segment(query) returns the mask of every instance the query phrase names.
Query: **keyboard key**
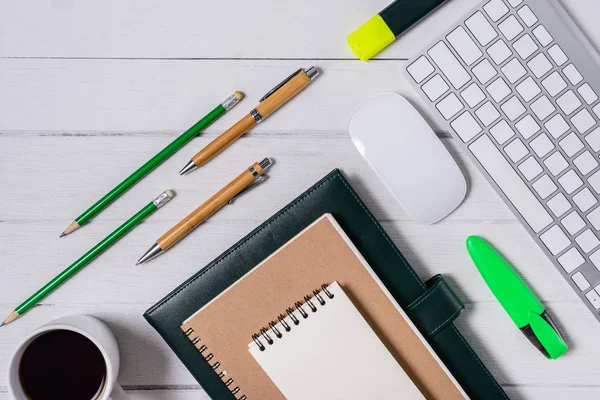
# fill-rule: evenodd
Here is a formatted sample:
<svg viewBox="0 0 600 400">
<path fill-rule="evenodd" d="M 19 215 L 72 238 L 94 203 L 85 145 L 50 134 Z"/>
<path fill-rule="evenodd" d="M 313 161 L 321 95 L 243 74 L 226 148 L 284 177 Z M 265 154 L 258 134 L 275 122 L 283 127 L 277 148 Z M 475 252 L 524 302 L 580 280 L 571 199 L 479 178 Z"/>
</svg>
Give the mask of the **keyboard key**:
<svg viewBox="0 0 600 400">
<path fill-rule="evenodd" d="M 598 165 L 598 163 L 594 157 L 589 151 L 586 151 L 572 161 L 574 164 L 584 176 L 588 174 L 595 169 Z"/>
<path fill-rule="evenodd" d="M 465 63 L 466 65 L 470 66 L 483 55 L 477 44 L 473 41 L 463 27 L 459 27 L 447 36 L 448 41 Z"/>
<path fill-rule="evenodd" d="M 585 227 L 586 223 L 584 221 L 576 211 L 573 211 L 560 221 L 562 225 L 569 234 L 574 235 Z"/>
<path fill-rule="evenodd" d="M 571 242 L 559 226 L 555 225 L 547 231 L 544 234 L 540 235 L 540 240 L 545 244 L 548 249 L 553 255 L 557 255 L 569 246 Z"/>
<path fill-rule="evenodd" d="M 513 46 L 522 59 L 526 59 L 537 51 L 538 47 L 529 34 L 525 34 L 525 35 L 514 43 Z"/>
<path fill-rule="evenodd" d="M 455 89 L 459 89 L 463 86 L 470 80 L 470 76 L 457 59 L 443 42 L 440 42 L 428 51 L 428 53 L 434 62 L 450 82 Z"/>
<path fill-rule="evenodd" d="M 590 286 L 589 282 L 585 277 L 582 272 L 576 272 L 572 277 L 573 282 L 574 282 L 581 291 L 587 290 Z"/>
<path fill-rule="evenodd" d="M 452 127 L 459 136 L 465 143 L 469 141 L 478 135 L 482 130 L 482 129 L 470 113 L 471 112 L 466 111 L 460 116 L 451 123 Z"/>
<path fill-rule="evenodd" d="M 555 152 L 543 162 L 549 170 L 552 175 L 556 176 L 558 175 L 568 168 L 569 164 L 565 159 L 560 152 Z"/>
<path fill-rule="evenodd" d="M 417 83 L 420 83 L 426 78 L 433 73 L 435 69 L 431 63 L 427 60 L 425 56 L 421 56 L 406 69 L 409 73 Z"/>
<path fill-rule="evenodd" d="M 552 65 L 545 55 L 542 52 L 530 60 L 527 64 L 529 68 L 534 74 L 537 78 L 541 78 L 543 76 L 552 69 Z"/>
<path fill-rule="evenodd" d="M 504 148 L 506 153 L 513 162 L 518 162 L 526 156 L 529 152 L 520 139 L 516 139 Z"/>
<path fill-rule="evenodd" d="M 528 115 L 515 124 L 515 126 L 524 139 L 528 139 L 532 137 L 541 129 L 535 120 L 531 115 Z"/>
<path fill-rule="evenodd" d="M 537 23 L 538 19 L 529 7 L 530 6 L 525 6 L 520 9 L 517 12 L 527 27 L 531 27 Z"/>
<path fill-rule="evenodd" d="M 588 300 L 596 310 L 600 310 L 600 295 L 594 290 L 592 290 L 585 295 Z"/>
<path fill-rule="evenodd" d="M 499 102 L 506 98 L 512 91 L 501 77 L 491 83 L 486 89 L 492 98 L 497 102 Z"/>
<path fill-rule="evenodd" d="M 554 97 L 567 87 L 567 84 L 557 71 L 555 71 L 542 81 L 542 84 L 548 92 L 550 96 Z"/>
<path fill-rule="evenodd" d="M 526 70 L 519 61 L 515 58 L 513 59 L 503 67 L 501 69 L 502 72 L 506 77 L 511 84 L 515 83 L 526 74 Z"/>
<path fill-rule="evenodd" d="M 493 103 L 489 102 L 484 103 L 479 109 L 475 111 L 475 113 L 482 123 L 486 127 L 490 125 L 500 117 L 500 114 L 492 104 Z"/>
<path fill-rule="evenodd" d="M 547 97 L 544 95 L 530 105 L 531 109 L 535 114 L 538 118 L 538 119 L 542 121 L 552 114 L 556 109 Z"/>
<path fill-rule="evenodd" d="M 570 208 L 571 210 L 571 205 L 564 195 L 561 192 L 547 202 L 547 204 L 550 209 L 556 217 L 559 217 L 566 213 Z"/>
<path fill-rule="evenodd" d="M 508 46 L 501 39 L 488 48 L 487 52 L 497 65 L 501 64 L 509 58 L 512 54 L 512 52 Z"/>
<path fill-rule="evenodd" d="M 516 87 L 517 92 L 519 93 L 525 102 L 529 102 L 538 95 L 541 91 L 540 87 L 537 84 L 530 76 L 518 85 Z"/>
<path fill-rule="evenodd" d="M 436 105 L 437 108 L 444 118 L 448 120 L 457 114 L 464 107 L 458 98 L 454 93 L 452 93 L 446 97 Z"/>
<path fill-rule="evenodd" d="M 581 101 L 580 101 L 571 89 L 564 94 L 556 100 L 556 102 L 565 114 L 569 115 L 582 105 Z"/>
<path fill-rule="evenodd" d="M 520 22 L 519 22 L 515 16 L 511 16 L 497 26 L 508 41 L 511 41 L 519 35 L 524 29 Z"/>
<path fill-rule="evenodd" d="M 586 142 L 588 143 L 594 152 L 599 152 L 600 150 L 600 128 L 595 128 L 590 134 L 585 137 Z"/>
<path fill-rule="evenodd" d="M 600 171 L 598 171 L 588 178 L 588 182 L 592 187 L 595 191 L 596 193 L 600 194 Z"/>
<path fill-rule="evenodd" d="M 594 126 L 596 122 L 592 115 L 591 115 L 587 109 L 583 109 L 574 116 L 571 121 L 577 130 L 582 134 L 586 132 Z"/>
<path fill-rule="evenodd" d="M 600 230 L 600 208 L 596 208 L 596 209 L 589 213 L 587 216 L 588 221 L 591 223 L 596 230 Z"/>
<path fill-rule="evenodd" d="M 582 191 L 573 196 L 573 200 L 577 206 L 584 213 L 591 209 L 598 201 L 596 198 L 588 188 L 584 188 Z"/>
<path fill-rule="evenodd" d="M 582 81 L 583 79 L 582 75 L 581 75 L 577 69 L 573 64 L 569 64 L 568 66 L 563 69 L 563 71 L 568 80 L 574 85 L 576 85 Z"/>
<path fill-rule="evenodd" d="M 548 53 L 555 62 L 559 67 L 565 64 L 568 60 L 567 56 L 565 54 L 558 44 L 554 45 L 548 49 Z"/>
<path fill-rule="evenodd" d="M 508 8 L 502 0 L 492 0 L 483 7 L 484 10 L 493 22 L 497 22 L 498 20 L 509 12 Z"/>
<path fill-rule="evenodd" d="M 529 225 L 534 232 L 538 233 L 552 222 L 552 218 L 510 165 L 493 143 L 489 137 L 483 135 L 472 144 L 469 148 L 473 154 L 477 159 L 513 205 Z"/>
<path fill-rule="evenodd" d="M 594 103 L 598 98 L 598 97 L 594 90 L 591 88 L 589 84 L 585 83 L 585 84 L 581 86 L 578 90 L 578 91 L 586 103 L 586 104 L 590 105 Z"/>
<path fill-rule="evenodd" d="M 548 175 L 545 175 L 537 181 L 532 185 L 533 187 L 542 199 L 546 199 L 548 197 L 558 189 L 554 182 L 550 179 Z"/>
<path fill-rule="evenodd" d="M 468 106 L 472 108 L 476 106 L 482 102 L 485 98 L 485 94 L 483 92 L 476 83 L 473 83 L 467 87 L 461 94 L 462 98 L 464 99 Z"/>
<path fill-rule="evenodd" d="M 543 133 L 531 141 L 530 145 L 537 155 L 541 158 L 545 157 L 548 154 L 555 148 L 554 144 L 548 137 L 545 133 Z"/>
<path fill-rule="evenodd" d="M 538 40 L 543 47 L 544 47 L 550 44 L 553 40 L 552 36 L 549 33 L 543 25 L 540 25 L 534 29 L 533 32 L 534 35 Z"/>
<path fill-rule="evenodd" d="M 490 132 L 499 145 L 503 145 L 511 138 L 515 135 L 514 131 L 508 124 L 505 120 L 501 120 L 500 122 L 490 129 Z"/>
<path fill-rule="evenodd" d="M 600 245 L 600 241 L 593 232 L 589 229 L 587 229 L 575 239 L 577 243 L 586 254 L 590 252 L 594 249 Z M 600 253 L 597 254 L 600 256 Z"/>
<path fill-rule="evenodd" d="M 559 184 L 563 187 L 566 193 L 570 195 L 583 185 L 583 182 L 576 172 L 571 170 L 558 179 Z"/>
<path fill-rule="evenodd" d="M 590 256 L 590 260 L 592 263 L 596 268 L 596 269 L 600 270 L 600 251 L 596 251 L 595 253 Z M 600 285 L 596 287 L 594 291 L 595 291 L 600 294 L 600 290 L 598 290 Z"/>
<path fill-rule="evenodd" d="M 497 34 L 495 30 L 490 24 L 482 13 L 479 11 L 465 21 L 465 24 L 481 45 L 484 46 L 488 45 L 493 39 L 497 37 Z"/>
<path fill-rule="evenodd" d="M 573 133 L 569 134 L 569 135 L 559 142 L 559 146 L 563 149 L 565 153 L 568 157 L 572 157 L 582 149 L 584 148 L 584 145 L 577 135 Z"/>
<path fill-rule="evenodd" d="M 543 172 L 543 168 L 540 165 L 535 159 L 534 157 L 530 157 L 520 165 L 519 169 L 525 178 L 529 181 L 533 180 L 535 178 Z"/>
<path fill-rule="evenodd" d="M 592 111 L 595 113 L 598 118 L 600 118 L 600 104 L 599 104 L 594 107 L 593 107 Z"/>
<path fill-rule="evenodd" d="M 516 7 L 522 3 L 524 1 L 522 0 L 508 0 L 509 4 L 514 7 Z"/>
<path fill-rule="evenodd" d="M 544 125 L 553 138 L 557 139 L 569 130 L 570 127 L 563 117 L 559 113 L 546 122 Z"/>
<path fill-rule="evenodd" d="M 565 271 L 570 274 L 572 272 L 582 265 L 586 261 L 581 255 L 577 249 L 572 248 L 560 257 L 558 259 L 559 264 L 562 266 Z"/>
<path fill-rule="evenodd" d="M 526 109 L 521 102 L 515 95 L 511 98 L 500 107 L 511 122 L 515 120 L 526 112 Z"/>
<path fill-rule="evenodd" d="M 445 93 L 450 89 L 449 87 L 439 74 L 435 75 L 435 76 L 422 86 L 422 89 L 431 101 L 436 101 Z"/>
<path fill-rule="evenodd" d="M 472 70 L 474 74 L 481 83 L 484 84 L 488 83 L 496 74 L 496 69 L 492 65 L 489 60 L 485 59 L 475 66 Z"/>
</svg>

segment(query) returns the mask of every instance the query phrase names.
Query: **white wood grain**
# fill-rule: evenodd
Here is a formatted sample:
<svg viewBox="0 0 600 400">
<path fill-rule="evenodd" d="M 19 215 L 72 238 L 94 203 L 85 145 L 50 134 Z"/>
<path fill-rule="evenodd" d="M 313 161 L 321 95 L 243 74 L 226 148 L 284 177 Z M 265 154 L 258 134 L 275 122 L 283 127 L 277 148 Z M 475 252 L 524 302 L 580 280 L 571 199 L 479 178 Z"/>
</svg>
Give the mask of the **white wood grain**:
<svg viewBox="0 0 600 400">
<path fill-rule="evenodd" d="M 207 2 L 201 1 L 177 0 L 166 3 L 159 0 L 107 1 L 97 0 L 81 2 L 70 0 L 45 0 L 36 2 L 35 13 L 27 2 L 2 0 L 0 17 L 1 57 L 98 57 L 133 58 L 355 58 L 344 41 L 347 35 L 388 4 L 390 0 L 372 0 L 368 2 L 357 0 L 306 0 L 301 3 L 290 0 L 274 2 L 268 0 Z M 455 21 L 480 1 L 476 0 L 452 0 L 379 55 L 378 58 L 407 58 L 446 30 L 450 21 Z M 600 39 L 600 29 L 595 22 L 595 13 L 598 9 L 596 0 L 570 0 L 562 2 L 593 39 Z"/>
<path fill-rule="evenodd" d="M 72 133 L 88 132 L 101 133 L 140 133 L 185 130 L 237 89 L 248 95 L 242 102 L 208 129 L 218 134 L 250 111 L 264 94 L 299 67 L 317 66 L 323 73 L 296 98 L 251 132 L 289 133 L 304 132 L 326 134 L 346 132 L 348 121 L 354 110 L 368 98 L 380 92 L 391 91 L 407 94 L 413 93 L 399 71 L 403 61 L 382 61 L 371 65 L 354 61 L 284 60 L 139 60 L 0 59 L 0 103 L 10 105 L 10 112 L 3 112 L 0 121 L 0 132 L 21 131 Z"/>
<path fill-rule="evenodd" d="M 123 357 L 120 381 L 133 399 L 209 399 L 142 316 L 147 308 L 333 168 L 341 168 L 423 279 L 443 272 L 468 308 L 456 324 L 513 399 L 591 399 L 600 398 L 599 325 L 496 195 L 451 139 L 442 139 L 463 170 L 469 183 L 469 194 L 463 205 L 446 220 L 433 226 L 416 226 L 369 170 L 347 137 L 347 122 L 353 111 L 366 99 L 384 91 L 396 91 L 409 97 L 443 138 L 448 137 L 401 77 L 398 68 L 478 0 L 452 0 L 368 63 L 357 62 L 345 43 L 345 35 L 387 4 L 390 0 L 267 1 L 205 2 L 178 0 L 166 3 L 157 0 L 103 1 L 42 0 L 34 4 L 0 0 L 0 223 L 0 284 L 0 318 L 165 188 L 175 189 L 179 196 L 24 317 L 0 331 L 0 400 L 7 399 L 6 359 L 21 337 L 41 324 L 64 314 L 85 313 L 104 319 L 116 333 Z M 487 237 L 515 265 L 551 311 L 566 334 L 572 350 L 558 361 L 545 360 L 512 324 L 484 284 L 464 250 L 464 239 L 473 233 Z M 324 72 L 307 90 L 201 170 L 183 178 L 176 173 L 195 152 L 251 109 L 263 94 L 293 70 L 315 64 Z M 248 98 L 80 231 L 60 241 L 57 236 L 71 220 L 167 143 L 235 90 L 243 90 Z M 276 159 L 269 181 L 220 212 L 163 257 L 136 269 L 133 264 L 158 236 L 251 163 L 268 155 Z M 563 0 L 563 4 L 595 45 L 600 44 L 600 26 L 595 22 L 600 6 L 595 0 Z"/>
<path fill-rule="evenodd" d="M 406 214 L 366 164 L 347 135 L 329 137 L 275 136 L 265 137 L 250 136 L 239 140 L 202 168 L 182 177 L 177 173 L 194 154 L 212 139 L 203 137 L 197 138 L 98 216 L 96 220 L 107 219 L 123 221 L 165 189 L 170 188 L 179 193 L 170 206 L 161 209 L 152 219 L 181 219 L 254 162 L 268 156 L 276 161 L 269 173 L 270 179 L 251 193 L 261 201 L 251 201 L 244 195 L 235 206 L 227 207 L 213 217 L 216 222 L 233 218 L 247 220 L 263 221 L 334 168 L 339 167 L 353 182 L 361 195 L 380 219 L 408 220 Z M 0 191 L 0 220 L 61 220 L 65 226 L 170 141 L 171 137 L 39 137 L 33 140 L 29 137 L 0 137 L 0 146 L 5 154 L 0 159 L 0 187 L 9 187 L 10 191 Z M 453 140 L 447 138 L 444 142 L 459 162 L 468 178 L 470 194 L 463 205 L 451 216 L 450 220 L 514 220 L 513 216 L 484 179 L 463 154 L 458 152 Z M 15 199 L 40 199 L 40 194 L 52 194 L 41 201 L 15 201 Z M 43 158 L 43 166 L 37 164 Z"/>
</svg>

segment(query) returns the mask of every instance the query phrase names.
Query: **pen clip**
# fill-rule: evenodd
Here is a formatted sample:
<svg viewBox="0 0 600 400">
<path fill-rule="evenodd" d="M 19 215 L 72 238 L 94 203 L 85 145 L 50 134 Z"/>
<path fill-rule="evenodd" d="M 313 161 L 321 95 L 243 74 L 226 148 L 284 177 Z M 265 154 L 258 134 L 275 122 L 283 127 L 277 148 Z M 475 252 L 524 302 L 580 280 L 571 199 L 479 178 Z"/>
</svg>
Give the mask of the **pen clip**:
<svg viewBox="0 0 600 400">
<path fill-rule="evenodd" d="M 259 184 L 263 182 L 267 179 L 267 175 L 258 175 L 255 180 L 247 186 L 241 191 L 230 199 L 227 203 L 229 205 L 233 204 L 236 199 L 243 194 L 247 192 L 254 187 L 258 186 Z"/>
<path fill-rule="evenodd" d="M 277 91 L 288 82 L 297 75 L 305 69 L 301 68 L 294 72 L 271 90 L 259 100 L 259 102 L 263 102 L 265 100 Z"/>
</svg>

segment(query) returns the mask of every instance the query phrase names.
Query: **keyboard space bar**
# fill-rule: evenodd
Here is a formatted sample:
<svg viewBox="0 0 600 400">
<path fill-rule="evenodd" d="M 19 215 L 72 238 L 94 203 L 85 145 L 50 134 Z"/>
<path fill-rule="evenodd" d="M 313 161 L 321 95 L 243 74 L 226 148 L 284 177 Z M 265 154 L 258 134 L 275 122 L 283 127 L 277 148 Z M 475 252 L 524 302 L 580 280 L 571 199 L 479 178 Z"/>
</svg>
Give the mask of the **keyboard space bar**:
<svg viewBox="0 0 600 400">
<path fill-rule="evenodd" d="M 513 205 L 532 228 L 534 232 L 538 233 L 553 222 L 552 218 L 504 157 L 492 142 L 490 138 L 484 135 L 469 146 L 470 150 L 500 188 Z"/>
</svg>

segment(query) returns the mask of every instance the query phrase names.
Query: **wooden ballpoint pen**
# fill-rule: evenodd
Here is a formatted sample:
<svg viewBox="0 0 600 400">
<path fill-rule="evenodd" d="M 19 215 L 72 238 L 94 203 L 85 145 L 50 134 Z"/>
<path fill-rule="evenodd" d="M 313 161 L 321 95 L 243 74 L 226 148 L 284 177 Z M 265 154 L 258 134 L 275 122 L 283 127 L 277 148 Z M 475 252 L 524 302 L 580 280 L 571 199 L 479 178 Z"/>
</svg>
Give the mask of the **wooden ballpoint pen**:
<svg viewBox="0 0 600 400">
<path fill-rule="evenodd" d="M 203 165 L 231 144 L 247 131 L 265 119 L 297 94 L 315 79 L 320 73 L 314 66 L 307 69 L 299 69 L 271 90 L 262 98 L 257 106 L 248 114 L 222 134 L 220 135 L 195 155 L 191 159 L 180 172 L 181 176 Z"/>
<path fill-rule="evenodd" d="M 231 204 L 236 197 L 250 188 L 266 179 L 265 171 L 272 165 L 272 159 L 266 158 L 259 162 L 255 163 L 191 213 L 158 239 L 154 245 L 139 259 L 136 265 L 141 264 L 162 254 L 226 204 Z"/>
</svg>

